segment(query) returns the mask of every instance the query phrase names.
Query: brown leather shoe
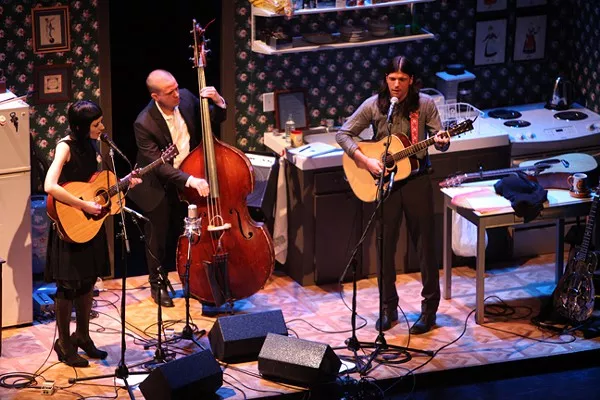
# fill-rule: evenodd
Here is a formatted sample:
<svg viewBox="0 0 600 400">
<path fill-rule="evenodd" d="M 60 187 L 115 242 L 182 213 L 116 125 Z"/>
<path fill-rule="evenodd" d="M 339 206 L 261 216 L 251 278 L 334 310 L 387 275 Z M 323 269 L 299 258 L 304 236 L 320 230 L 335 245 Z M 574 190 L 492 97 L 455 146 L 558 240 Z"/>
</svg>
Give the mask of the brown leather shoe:
<svg viewBox="0 0 600 400">
<path fill-rule="evenodd" d="M 167 291 L 167 287 L 161 287 L 160 294 L 160 304 L 164 307 L 174 307 L 174 304 Z M 151 296 L 155 303 L 159 304 L 158 294 L 159 290 L 158 289 L 158 285 L 151 285 Z"/>
<path fill-rule="evenodd" d="M 382 324 L 381 331 L 386 331 L 390 329 L 397 324 L 398 318 L 398 312 L 396 308 L 390 310 L 384 309 L 382 318 L 377 319 L 375 326 L 378 331 L 380 328 L 380 324 Z"/>
<path fill-rule="evenodd" d="M 416 335 L 425 333 L 431 330 L 435 326 L 436 318 L 436 314 L 426 314 L 422 313 L 417 320 L 410 329 L 410 333 Z"/>
</svg>

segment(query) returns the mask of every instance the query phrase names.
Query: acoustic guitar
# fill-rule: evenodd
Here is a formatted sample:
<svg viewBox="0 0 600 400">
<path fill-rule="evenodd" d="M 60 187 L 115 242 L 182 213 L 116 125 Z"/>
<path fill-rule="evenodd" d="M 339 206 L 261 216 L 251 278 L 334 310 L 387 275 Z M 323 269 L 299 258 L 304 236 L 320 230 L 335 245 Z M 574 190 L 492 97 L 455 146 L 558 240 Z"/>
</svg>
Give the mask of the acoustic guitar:
<svg viewBox="0 0 600 400">
<path fill-rule="evenodd" d="M 386 170 L 383 183 L 384 189 L 388 187 L 391 179 L 396 182 L 404 179 L 419 169 L 419 162 L 414 155 L 426 149 L 435 143 L 433 136 L 427 139 L 412 145 L 404 135 L 398 136 L 392 135 L 390 144 L 387 154 L 385 152 L 387 137 L 375 142 L 362 142 L 357 145 L 362 153 L 369 157 L 381 160 Z M 372 202 L 376 200 L 377 196 L 379 177 L 372 174 L 367 170 L 359 167 L 351 157 L 344 153 L 342 160 L 343 168 L 348 181 L 355 195 L 364 202 Z M 445 133 L 451 137 L 468 131 L 473 130 L 473 121 L 468 119 L 448 129 Z"/>
<path fill-rule="evenodd" d="M 593 281 L 593 274 L 597 266 L 599 256 L 597 252 L 590 251 L 590 243 L 595 222 L 597 208 L 600 195 L 600 187 L 598 187 L 593 195 L 593 199 L 582 243 L 578 249 L 574 257 L 569 260 L 565 271 L 565 275 L 561 278 L 553 295 L 553 303 L 556 310 L 559 314 L 572 321 L 580 323 L 588 319 L 591 315 L 594 309 L 595 293 L 595 289 Z"/>
<path fill-rule="evenodd" d="M 47 214 L 56 224 L 59 235 L 63 240 L 73 243 L 84 243 L 94 238 L 100 229 L 106 217 L 120 212 L 118 197 L 119 193 L 127 190 L 130 183 L 131 174 L 119 181 L 112 171 L 105 170 L 95 173 L 88 182 L 67 182 L 60 185 L 71 194 L 85 201 L 94 201 L 102 206 L 102 212 L 98 215 L 91 215 L 79 209 L 59 201 L 48 195 L 47 204 Z M 160 158 L 142 168 L 136 170 L 136 177 L 141 177 L 158 166 L 168 162 L 178 155 L 178 150 L 175 144 L 171 144 L 162 154 Z M 121 204 L 125 206 L 125 194 L 121 193 Z"/>
<path fill-rule="evenodd" d="M 463 183 L 472 181 L 489 179 L 507 175 L 518 172 L 524 172 L 546 189 L 570 189 L 567 178 L 574 173 L 582 172 L 587 173 L 594 171 L 597 167 L 597 163 L 593 156 L 583 153 L 572 153 L 539 160 L 529 160 L 521 162 L 518 167 L 453 175 L 440 182 L 439 186 L 443 188 L 457 186 Z"/>
</svg>

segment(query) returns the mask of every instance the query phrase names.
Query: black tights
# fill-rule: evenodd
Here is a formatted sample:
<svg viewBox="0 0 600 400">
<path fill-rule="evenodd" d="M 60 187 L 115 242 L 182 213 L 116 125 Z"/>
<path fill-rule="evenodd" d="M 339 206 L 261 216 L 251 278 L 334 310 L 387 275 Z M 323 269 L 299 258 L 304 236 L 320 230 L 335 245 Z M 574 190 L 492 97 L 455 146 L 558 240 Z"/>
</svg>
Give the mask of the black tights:
<svg viewBox="0 0 600 400">
<path fill-rule="evenodd" d="M 74 304 L 76 312 L 76 333 L 77 337 L 84 341 L 89 340 L 89 326 L 90 314 L 93 302 L 93 287 L 96 280 L 86 280 L 81 282 L 76 288 L 69 282 L 57 281 L 57 290 L 55 300 L 55 311 L 59 340 L 65 349 L 67 348 L 70 336 L 70 330 L 71 312 Z"/>
</svg>

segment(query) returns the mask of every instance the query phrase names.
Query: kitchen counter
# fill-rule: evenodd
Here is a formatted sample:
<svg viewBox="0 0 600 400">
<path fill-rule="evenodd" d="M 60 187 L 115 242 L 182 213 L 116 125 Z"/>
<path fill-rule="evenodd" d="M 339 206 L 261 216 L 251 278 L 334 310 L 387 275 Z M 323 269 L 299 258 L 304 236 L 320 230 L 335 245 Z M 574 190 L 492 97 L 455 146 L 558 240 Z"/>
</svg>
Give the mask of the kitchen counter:
<svg viewBox="0 0 600 400">
<path fill-rule="evenodd" d="M 456 136 L 451 139 L 451 144 L 448 150 L 444 153 L 437 151 L 433 145 L 429 149 L 430 155 L 443 154 L 488 148 L 494 148 L 509 145 L 509 135 L 496 128 L 484 117 L 479 117 L 474 123 L 474 130 Z M 304 141 L 309 144 L 318 142 L 327 144 L 335 147 L 340 150 L 329 153 L 311 157 L 307 157 L 296 154 L 285 152 L 287 160 L 301 170 L 310 170 L 340 166 L 342 165 L 342 158 L 343 152 L 335 140 L 335 132 L 324 133 L 324 129 L 319 127 L 305 131 Z M 291 149 L 289 145 L 285 140 L 282 134 L 276 134 L 267 131 L 264 135 L 264 144 L 274 152 L 278 154 L 283 154 L 285 149 Z M 365 138 L 370 135 L 366 132 L 361 136 Z"/>
</svg>

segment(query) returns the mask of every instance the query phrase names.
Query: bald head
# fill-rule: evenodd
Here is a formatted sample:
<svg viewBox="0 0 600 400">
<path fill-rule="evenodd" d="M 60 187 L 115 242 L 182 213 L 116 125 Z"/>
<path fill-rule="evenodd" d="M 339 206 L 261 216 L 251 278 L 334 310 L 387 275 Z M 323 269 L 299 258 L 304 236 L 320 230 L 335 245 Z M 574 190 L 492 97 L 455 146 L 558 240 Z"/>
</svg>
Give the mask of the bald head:
<svg viewBox="0 0 600 400">
<path fill-rule="evenodd" d="M 179 104 L 180 101 L 178 83 L 171 73 L 167 71 L 158 69 L 151 72 L 148 76 L 146 82 L 149 91 L 152 98 L 160 107 L 162 111 L 170 115 Z"/>
<path fill-rule="evenodd" d="M 158 69 L 151 72 L 148 76 L 146 80 L 146 84 L 148 89 L 150 93 L 159 93 L 167 86 L 177 82 L 171 73 L 165 70 Z"/>
</svg>

